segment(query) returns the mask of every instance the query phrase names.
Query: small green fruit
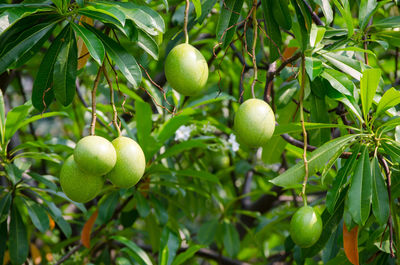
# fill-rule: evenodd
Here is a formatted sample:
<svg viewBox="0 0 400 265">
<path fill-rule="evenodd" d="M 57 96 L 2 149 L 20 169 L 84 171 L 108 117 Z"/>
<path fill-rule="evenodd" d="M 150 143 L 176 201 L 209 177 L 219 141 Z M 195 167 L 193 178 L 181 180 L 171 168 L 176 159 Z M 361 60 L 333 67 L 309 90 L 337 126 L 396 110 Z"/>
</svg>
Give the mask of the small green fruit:
<svg viewBox="0 0 400 265">
<path fill-rule="evenodd" d="M 114 185 L 121 188 L 128 188 L 133 186 L 140 180 L 144 173 L 146 164 L 144 154 L 140 146 L 133 140 L 127 137 L 118 137 L 112 141 L 112 145 L 113 145 L 116 151 L 117 155 L 117 161 L 114 168 L 106 175 Z"/>
<path fill-rule="evenodd" d="M 74 152 L 74 158 L 77 164 L 81 170 L 87 173 L 94 175 L 104 175 L 112 170 L 116 162 L 117 158 L 116 152 L 112 144 L 106 139 L 102 137 L 98 136 L 86 136 L 79 141 L 76 146 Z"/>
<path fill-rule="evenodd" d="M 66 196 L 72 200 L 76 202 L 84 203 L 91 200 L 96 197 L 103 187 L 104 181 L 103 177 L 99 175 L 93 175 L 85 173 L 79 169 L 72 154 L 65 162 L 61 169 L 60 177 L 60 181 L 61 187 Z"/>
<path fill-rule="evenodd" d="M 214 168 L 214 169 L 218 170 L 228 168 L 230 165 L 230 157 L 226 153 L 216 152 L 212 152 L 211 159 L 211 163 Z"/>
<path fill-rule="evenodd" d="M 265 101 L 258 99 L 248 99 L 240 106 L 235 116 L 234 123 L 234 129 L 238 137 L 238 140 L 242 142 L 251 147 L 258 147 L 263 145 L 272 137 L 275 127 L 275 120 L 274 113 L 270 107 Z"/>
<path fill-rule="evenodd" d="M 173 48 L 168 55 L 165 62 L 165 72 L 166 78 L 171 87 L 180 93 L 186 96 L 192 96 L 200 94 L 207 82 L 208 76 L 208 66 L 206 60 L 199 50 L 189 44 L 180 44 Z"/>
<path fill-rule="evenodd" d="M 293 216 L 290 223 L 290 234 L 292 239 L 296 244 L 302 248 L 306 248 L 312 246 L 317 242 L 321 235 L 323 224 L 320 216 L 312 207 L 308 206 L 304 206 L 297 210 Z"/>
</svg>

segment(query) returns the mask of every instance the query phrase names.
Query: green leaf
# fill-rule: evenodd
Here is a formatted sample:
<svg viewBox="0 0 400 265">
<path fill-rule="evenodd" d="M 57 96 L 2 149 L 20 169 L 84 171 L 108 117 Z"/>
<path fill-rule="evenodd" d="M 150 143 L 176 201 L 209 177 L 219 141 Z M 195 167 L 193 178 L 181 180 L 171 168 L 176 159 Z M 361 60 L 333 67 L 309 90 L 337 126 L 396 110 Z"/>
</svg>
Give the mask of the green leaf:
<svg viewBox="0 0 400 265">
<path fill-rule="evenodd" d="M 309 35 L 308 31 L 306 27 L 306 21 L 304 16 L 303 15 L 301 10 L 298 5 L 296 0 L 291 0 L 292 6 L 294 6 L 295 11 L 295 15 L 293 18 L 292 29 L 296 39 L 299 42 L 301 50 L 304 51 L 307 49 L 309 40 Z"/>
<path fill-rule="evenodd" d="M 50 201 L 46 201 L 49 211 L 48 211 L 51 216 L 55 222 L 60 228 L 61 230 L 68 239 L 71 235 L 72 231 L 71 227 L 69 223 L 65 221 L 60 210 L 54 203 Z"/>
<path fill-rule="evenodd" d="M 41 176 L 40 174 L 33 172 L 28 172 L 29 177 L 30 176 L 39 183 L 43 183 L 45 185 L 49 188 L 53 190 L 57 190 L 57 185 L 55 183 L 48 179 L 50 177 L 48 176 Z"/>
<path fill-rule="evenodd" d="M 274 61 L 280 57 L 279 49 L 281 48 L 282 44 L 282 38 L 279 26 L 275 20 L 273 16 L 273 10 L 271 9 L 273 2 L 273 0 L 262 0 L 261 3 L 265 21 L 267 32 L 269 38 L 267 38 L 267 42 L 270 52 L 270 61 Z"/>
<path fill-rule="evenodd" d="M 114 191 L 114 192 L 110 194 L 103 200 L 99 206 L 99 210 L 98 217 L 99 222 L 103 224 L 108 222 L 111 218 L 114 212 L 119 200 L 119 191 Z"/>
<path fill-rule="evenodd" d="M 361 152 L 361 156 L 360 156 L 356 165 L 354 171 L 351 181 L 347 202 L 349 211 L 350 212 L 355 223 L 360 225 L 364 225 L 366 221 L 369 216 L 371 206 L 372 188 L 372 179 L 370 162 L 369 158 L 368 149 L 366 146 L 363 146 Z"/>
<path fill-rule="evenodd" d="M 291 123 L 289 124 L 280 124 L 276 126 L 274 132 L 274 136 L 276 136 L 287 133 L 293 133 L 302 132 L 302 127 L 301 123 Z M 308 130 L 312 130 L 328 128 L 353 129 L 358 130 L 358 129 L 351 126 L 349 126 L 341 124 L 318 123 L 305 122 L 304 125 L 307 131 Z"/>
<path fill-rule="evenodd" d="M 33 26 L 28 29 L 18 36 L 4 48 L 4 50 L 0 48 L 2 51 L 0 55 L 0 73 L 2 73 L 28 51 L 34 47 L 37 42 L 41 41 L 42 38 L 47 36 L 47 34 L 53 30 L 55 26 L 54 20 L 49 22 L 41 23 Z"/>
<path fill-rule="evenodd" d="M 341 59 L 345 59 L 339 55 L 332 53 L 321 53 L 319 54 L 337 68 L 347 74 L 358 80 L 362 79 L 361 78 L 361 74 L 359 70 L 353 65 L 350 63 L 356 63 L 356 62 L 349 60 L 345 61 Z"/>
<path fill-rule="evenodd" d="M 119 43 L 112 39 L 107 36 L 93 27 L 87 24 L 84 24 L 86 28 L 87 28 L 96 34 L 99 39 L 101 39 L 105 47 L 107 53 L 110 57 L 116 64 L 119 69 L 123 74 L 128 81 L 136 88 L 140 85 L 142 77 L 140 68 L 136 61 L 134 57 L 123 48 Z"/>
<path fill-rule="evenodd" d="M 196 17 L 198 20 L 201 16 L 202 12 L 202 8 L 201 1 L 199 0 L 192 0 L 192 2 L 195 8 L 196 13 Z"/>
<path fill-rule="evenodd" d="M 17 265 L 22 264 L 26 261 L 28 254 L 29 247 L 28 242 L 28 237 L 26 227 L 22 219 L 19 211 L 16 205 L 13 204 L 11 212 L 11 217 L 9 229 L 9 250 L 10 258 L 12 263 Z"/>
<path fill-rule="evenodd" d="M 170 265 L 174 259 L 178 250 L 180 246 L 180 240 L 178 236 L 166 226 L 165 226 L 162 232 L 160 242 L 160 246 L 159 253 L 163 254 L 161 259 L 159 259 L 159 265 Z"/>
<path fill-rule="evenodd" d="M 314 151 L 308 156 L 309 168 L 309 174 L 310 176 L 320 169 L 324 167 L 325 164 L 331 157 L 337 153 L 337 151 L 343 148 L 343 146 L 350 145 L 355 139 L 358 135 L 347 135 L 334 139 L 324 144 L 320 147 Z M 281 187 L 288 188 L 298 187 L 301 185 L 299 183 L 303 180 L 305 172 L 304 166 L 304 162 L 302 161 L 295 165 L 290 168 L 282 174 L 275 178 L 269 181 L 274 184 Z"/>
<path fill-rule="evenodd" d="M 154 41 L 152 37 L 149 36 L 146 32 L 139 30 L 138 33 L 138 45 L 146 52 L 156 60 L 158 60 L 159 53 L 159 49 L 158 44 Z"/>
<path fill-rule="evenodd" d="M 382 142 L 381 144 L 385 151 L 391 158 L 399 163 L 400 163 L 400 144 L 399 144 L 395 141 L 391 140 L 391 141 Z"/>
<path fill-rule="evenodd" d="M 22 173 L 23 173 L 16 165 L 12 163 L 13 164 L 6 164 L 5 166 L 5 170 L 7 174 L 7 176 L 11 181 L 14 185 L 18 183 L 20 181 L 22 177 Z"/>
<path fill-rule="evenodd" d="M 185 125 L 190 121 L 191 121 L 192 117 L 187 115 L 179 115 L 173 117 L 169 119 L 161 125 L 161 127 L 158 133 L 157 134 L 157 141 L 161 143 L 164 143 L 175 134 L 176 131 L 180 126 Z"/>
<path fill-rule="evenodd" d="M 206 171 L 198 171 L 189 169 L 185 169 L 185 170 L 176 171 L 176 174 L 179 175 L 184 176 L 197 178 L 215 183 L 219 183 L 219 180 L 217 176 Z"/>
<path fill-rule="evenodd" d="M 128 247 L 132 256 L 139 264 L 144 265 L 151 265 L 153 264 L 147 254 L 139 247 L 132 241 L 131 241 L 124 237 L 120 236 L 112 236 L 111 239 L 115 240 L 123 244 L 127 247 Z"/>
<path fill-rule="evenodd" d="M 340 0 L 340 2 L 339 4 L 339 0 L 333 0 L 333 2 L 337 8 L 338 8 L 346 23 L 348 34 L 348 38 L 352 37 L 352 36 L 354 32 L 354 28 L 353 19 L 351 11 L 350 4 L 348 0 Z"/>
<path fill-rule="evenodd" d="M 194 245 L 192 246 L 191 246 L 186 250 L 178 255 L 171 265 L 180 265 L 184 263 L 190 259 L 195 255 L 195 253 L 199 251 L 202 247 L 201 245 Z"/>
<path fill-rule="evenodd" d="M 222 44 L 222 47 L 225 48 L 232 40 L 237 28 L 235 25 L 238 21 L 243 4 L 244 0 L 225 0 L 221 7 L 221 12 L 219 16 L 216 31 L 217 41 Z"/>
<path fill-rule="evenodd" d="M 140 217 L 145 218 L 147 217 L 150 212 L 150 205 L 140 192 L 136 191 L 134 192 L 134 196 L 136 200 L 136 206 L 139 213 Z"/>
<path fill-rule="evenodd" d="M 3 94 L 1 90 L 0 91 L 0 128 L 1 142 L 2 146 L 4 144 L 5 136 L 5 132 L 6 114 L 4 100 Z"/>
<path fill-rule="evenodd" d="M 35 79 L 33 84 L 32 95 L 32 103 L 34 107 L 38 110 L 42 112 L 53 100 L 54 96 L 53 85 L 53 69 L 57 59 L 57 57 L 63 45 L 63 41 L 66 37 L 69 31 L 69 27 L 67 24 L 63 29 L 57 36 L 56 38 L 50 46 L 42 60 L 40 65 Z"/>
<path fill-rule="evenodd" d="M 312 81 L 321 74 L 323 70 L 322 65 L 322 61 L 319 60 L 319 59 L 311 57 L 306 57 L 305 60 L 305 65 L 307 73 L 310 78 L 310 81 Z"/>
<path fill-rule="evenodd" d="M 8 142 L 16 132 L 21 126 L 21 125 L 27 117 L 30 109 L 31 107 L 31 102 L 29 101 L 22 105 L 21 105 L 12 109 L 7 113 L 5 129 L 5 142 Z"/>
<path fill-rule="evenodd" d="M 376 12 L 378 5 L 377 1 L 375 0 L 362 0 L 360 1 L 359 14 L 359 24 L 360 30 L 364 30 L 368 24 L 369 21 L 372 15 Z"/>
<path fill-rule="evenodd" d="M 69 26 L 68 32 L 60 49 L 54 66 L 53 75 L 53 86 L 55 97 L 62 105 L 67 106 L 71 104 L 73 99 L 75 95 L 76 86 L 75 82 L 77 74 L 77 46 L 75 36 L 71 28 Z"/>
<path fill-rule="evenodd" d="M 32 222 L 37 229 L 43 233 L 45 233 L 49 228 L 49 219 L 47 213 L 44 208 L 40 205 L 32 201 L 29 201 L 25 200 L 25 203 L 27 207 L 30 218 Z"/>
<path fill-rule="evenodd" d="M 126 18 L 132 20 L 138 27 L 146 32 L 151 35 L 158 35 L 160 32 L 163 33 L 165 32 L 165 24 L 162 16 L 151 8 L 147 6 L 134 3 L 130 2 L 117 2 L 116 4 L 120 6 L 120 10 L 125 14 Z"/>
<path fill-rule="evenodd" d="M 0 223 L 2 223 L 8 218 L 9 214 L 9 212 L 11 204 L 11 193 L 9 192 L 7 193 L 6 193 L 0 201 Z"/>
<path fill-rule="evenodd" d="M 377 21 L 372 24 L 372 27 L 377 28 L 397 28 L 400 23 L 400 16 L 395 16 L 391 17 L 388 17 L 381 19 Z"/>
<path fill-rule="evenodd" d="M 360 81 L 360 93 L 361 99 L 364 118 L 365 119 L 367 120 L 367 117 L 370 109 L 372 105 L 373 99 L 377 90 L 381 76 L 381 72 L 380 69 L 375 68 L 377 69 L 367 69 L 363 71 L 361 80 Z"/>
<path fill-rule="evenodd" d="M 271 7 L 274 12 L 273 13 L 274 20 L 279 24 L 279 26 L 286 30 L 290 30 L 292 26 L 292 22 L 290 12 L 288 0 L 274 0 L 272 1 L 272 5 Z"/>
<path fill-rule="evenodd" d="M 183 152 L 181 151 L 192 149 L 196 147 L 202 148 L 206 148 L 208 146 L 207 145 L 206 141 L 210 140 L 210 138 L 207 138 L 203 139 L 194 139 L 190 140 L 174 145 L 168 149 L 161 155 L 156 158 L 156 162 L 164 158 L 176 155 L 177 154 Z"/>
<path fill-rule="evenodd" d="M 314 24 L 312 24 L 310 35 L 310 40 L 309 42 L 312 48 L 315 48 L 320 43 L 324 36 L 326 29 L 323 27 L 319 27 Z"/>
<path fill-rule="evenodd" d="M 218 227 L 218 220 L 214 219 L 212 220 L 211 220 L 202 224 L 199 229 L 197 235 L 197 239 L 199 243 L 206 245 L 210 245 L 214 240 L 215 235 Z"/>
<path fill-rule="evenodd" d="M 375 112 L 375 117 L 379 117 L 382 113 L 391 108 L 396 106 L 396 105 L 400 104 L 400 91 L 399 91 L 392 87 L 384 93 L 378 104 L 376 114 Z"/>
<path fill-rule="evenodd" d="M 287 144 L 287 142 L 281 137 L 277 135 L 274 135 L 268 142 L 264 147 L 263 145 L 262 154 L 262 161 L 267 164 L 271 164 L 280 162 L 281 160 L 281 156 Z"/>
<path fill-rule="evenodd" d="M 104 59 L 105 54 L 105 50 L 103 45 L 102 43 L 97 37 L 94 33 L 84 27 L 81 26 L 74 23 L 70 23 L 75 33 L 82 39 L 86 46 L 90 54 L 95 61 L 100 65 L 101 65 Z"/>
<path fill-rule="evenodd" d="M 379 224 L 384 225 L 387 223 L 389 216 L 389 201 L 388 194 L 385 183 L 384 178 L 380 169 L 378 159 L 374 157 L 371 164 L 372 170 L 372 210 L 374 215 L 379 223 Z"/>
<path fill-rule="evenodd" d="M 314 2 L 320 6 L 324 15 L 324 16 L 326 20 L 326 24 L 330 24 L 333 20 L 333 11 L 330 3 L 329 0 L 314 0 Z"/>
<path fill-rule="evenodd" d="M 125 25 L 125 14 L 116 7 L 113 5 L 109 5 L 97 3 L 89 3 L 91 4 L 83 8 L 79 8 L 78 11 L 79 14 L 87 16 L 105 23 L 115 24 L 122 27 Z"/>
<path fill-rule="evenodd" d="M 358 154 L 360 150 L 360 146 L 353 151 L 353 152 L 349 159 L 347 159 L 344 165 L 339 170 L 333 182 L 332 187 L 333 188 L 328 189 L 327 195 L 326 198 L 326 204 L 327 208 L 330 213 L 333 213 L 340 195 L 345 187 L 347 183 L 348 179 L 348 177 L 353 170 Z"/>
<path fill-rule="evenodd" d="M 240 249 L 240 240 L 239 235 L 235 227 L 232 223 L 224 222 L 223 227 L 223 245 L 229 257 L 235 257 L 238 253 Z"/>
</svg>

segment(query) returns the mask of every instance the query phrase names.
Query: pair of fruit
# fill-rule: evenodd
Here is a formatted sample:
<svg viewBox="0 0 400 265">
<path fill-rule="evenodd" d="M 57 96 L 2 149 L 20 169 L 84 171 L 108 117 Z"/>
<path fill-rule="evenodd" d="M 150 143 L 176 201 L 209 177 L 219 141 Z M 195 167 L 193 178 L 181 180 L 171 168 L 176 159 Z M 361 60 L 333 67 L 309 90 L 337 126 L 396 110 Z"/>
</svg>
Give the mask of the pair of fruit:
<svg viewBox="0 0 400 265">
<path fill-rule="evenodd" d="M 110 142 L 105 138 L 98 136 L 88 136 L 81 139 L 76 146 L 73 154 L 69 157 L 61 168 L 60 179 L 61 186 L 65 194 L 72 200 L 78 202 L 85 202 L 89 201 L 98 195 L 102 188 L 104 183 L 104 175 L 116 186 L 122 188 L 128 188 L 136 184 L 144 174 L 145 168 L 145 156 L 140 146 L 132 139 L 125 137 L 119 137 Z"/>
</svg>

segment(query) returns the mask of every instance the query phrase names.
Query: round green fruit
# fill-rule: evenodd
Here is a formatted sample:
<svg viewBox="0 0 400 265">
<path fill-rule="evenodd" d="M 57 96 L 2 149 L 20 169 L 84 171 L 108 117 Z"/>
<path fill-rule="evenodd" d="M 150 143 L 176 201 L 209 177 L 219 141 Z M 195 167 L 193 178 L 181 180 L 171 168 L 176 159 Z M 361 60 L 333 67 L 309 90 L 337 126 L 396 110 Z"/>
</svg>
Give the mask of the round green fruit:
<svg viewBox="0 0 400 265">
<path fill-rule="evenodd" d="M 173 48 L 168 55 L 165 62 L 165 75 L 168 82 L 173 89 L 186 96 L 192 96 L 200 94 L 205 86 L 208 78 L 208 65 L 203 55 L 196 48 L 189 44 L 180 44 Z"/>
<path fill-rule="evenodd" d="M 114 168 L 107 175 L 110 181 L 116 186 L 122 188 L 128 188 L 133 186 L 140 180 L 144 173 L 146 164 L 144 154 L 140 146 L 133 140 L 127 137 L 118 137 L 112 141 L 112 145 L 113 145 L 116 151 L 117 155 L 117 160 Z"/>
<path fill-rule="evenodd" d="M 103 187 L 104 181 L 103 177 L 99 175 L 94 175 L 85 173 L 79 169 L 72 154 L 65 162 L 61 169 L 60 177 L 60 181 L 61 187 L 66 196 L 72 200 L 76 202 L 84 203 L 91 200 L 96 197 Z"/>
<path fill-rule="evenodd" d="M 102 137 L 98 136 L 86 136 L 79 141 L 76 145 L 74 152 L 74 158 L 79 168 L 83 171 L 90 174 L 95 175 L 104 175 L 113 169 L 113 168 L 116 163 L 117 157 L 115 149 L 111 143 L 106 139 Z"/>
<path fill-rule="evenodd" d="M 270 106 L 264 101 L 259 99 L 248 99 L 242 104 L 240 106 L 235 116 L 234 123 L 234 129 L 238 138 L 238 140 L 242 142 L 251 147 L 258 147 L 264 145 L 272 137 L 275 127 L 275 120 L 274 113 Z"/>
<path fill-rule="evenodd" d="M 312 246 L 317 242 L 320 237 L 322 231 L 323 225 L 320 215 L 310 206 L 304 206 L 297 210 L 293 216 L 290 223 L 290 234 L 292 239 L 296 244 L 302 248 L 306 248 Z"/>
<path fill-rule="evenodd" d="M 211 159 L 211 163 L 214 168 L 214 169 L 218 170 L 228 168 L 230 165 L 230 156 L 225 153 L 216 152 L 212 152 Z"/>
</svg>

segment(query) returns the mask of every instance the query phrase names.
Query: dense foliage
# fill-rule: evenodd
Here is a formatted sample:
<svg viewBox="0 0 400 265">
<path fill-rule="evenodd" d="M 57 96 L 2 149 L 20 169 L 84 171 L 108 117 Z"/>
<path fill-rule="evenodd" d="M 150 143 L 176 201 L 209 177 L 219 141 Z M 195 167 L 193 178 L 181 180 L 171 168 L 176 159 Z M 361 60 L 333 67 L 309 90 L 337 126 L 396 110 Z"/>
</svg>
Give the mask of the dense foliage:
<svg viewBox="0 0 400 265">
<path fill-rule="evenodd" d="M 160 264 L 400 264 L 400 89 L 399 51 L 400 45 L 400 6 L 397 0 L 231 0 L 95 1 L 37 0 L 15 1 L 5 0 L 0 7 L 0 263 L 9 264 Z M 62 164 L 73 154 L 77 141 L 90 134 L 101 136 L 111 141 L 121 135 L 136 140 L 145 155 L 146 169 L 140 181 L 133 187 L 112 184 L 107 178 L 96 198 L 83 204 L 72 200 L 61 190 L 59 177 Z M 183 53 L 174 54 L 164 69 L 167 56 L 174 47 L 183 42 L 192 44 L 202 55 L 198 62 L 182 67 L 178 63 Z M 257 108 L 234 118 L 241 103 L 265 105 L 261 100 L 269 104 L 266 116 L 258 116 Z M 75 195 L 90 188 L 86 180 L 82 180 Z M 177 79 L 183 96 L 173 89 L 172 79 Z M 194 83 L 195 69 L 202 69 L 202 75 Z M 305 226 L 313 219 L 318 220 L 316 225 Z M 120 172 L 132 172 L 124 167 Z M 187 90 L 182 84 L 191 84 Z"/>
</svg>

